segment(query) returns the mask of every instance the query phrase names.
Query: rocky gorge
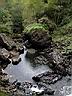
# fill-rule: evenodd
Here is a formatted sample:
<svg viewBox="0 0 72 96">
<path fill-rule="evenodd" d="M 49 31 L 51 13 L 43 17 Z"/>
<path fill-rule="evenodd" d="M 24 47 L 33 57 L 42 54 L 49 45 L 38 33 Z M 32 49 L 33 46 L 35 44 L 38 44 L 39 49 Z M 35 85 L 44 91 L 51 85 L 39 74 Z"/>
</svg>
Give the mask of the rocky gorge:
<svg viewBox="0 0 72 96">
<path fill-rule="evenodd" d="M 67 81 L 70 80 L 71 80 L 72 70 L 72 64 L 71 66 L 72 60 L 71 53 L 67 54 L 63 54 L 59 51 L 57 46 L 52 40 L 52 38 L 47 31 L 39 29 L 40 30 L 35 30 L 37 29 L 31 31 L 33 32 L 30 33 L 23 33 L 25 34 L 21 37 L 19 38 L 23 41 L 21 42 L 17 42 L 16 37 L 14 40 L 7 36 L 6 34 L 2 33 L 0 35 L 0 79 L 0 91 L 4 91 L 10 94 L 10 96 L 28 96 L 41 95 L 45 96 L 48 95 L 54 95 L 55 91 L 51 86 L 53 83 L 53 85 L 57 82 L 61 80 L 62 78 L 66 78 L 66 76 L 68 76 Z M 35 84 L 34 84 L 30 82 L 20 82 L 17 80 L 11 83 L 8 78 L 6 73 L 2 71 L 12 62 L 13 65 L 17 65 L 20 61 L 21 62 L 20 54 L 23 54 L 24 50 L 25 50 L 23 46 L 24 46 L 28 49 L 27 52 L 26 56 L 30 61 L 32 63 L 35 65 L 46 65 L 50 67 L 51 71 L 46 71 L 43 73 L 37 73 L 39 74 L 32 77 L 32 78 L 35 82 Z"/>
</svg>

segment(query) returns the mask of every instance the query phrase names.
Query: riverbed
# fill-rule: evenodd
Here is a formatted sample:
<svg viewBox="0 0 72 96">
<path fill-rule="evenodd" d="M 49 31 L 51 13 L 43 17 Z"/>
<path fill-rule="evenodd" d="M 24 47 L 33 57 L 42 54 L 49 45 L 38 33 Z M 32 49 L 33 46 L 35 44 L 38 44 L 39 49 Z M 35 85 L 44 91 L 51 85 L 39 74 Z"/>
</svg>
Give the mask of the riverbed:
<svg viewBox="0 0 72 96">
<path fill-rule="evenodd" d="M 24 54 L 20 55 L 20 56 L 22 60 L 18 65 L 13 65 L 12 63 L 8 65 L 4 71 L 8 74 L 9 80 L 11 82 L 15 81 L 16 80 L 23 82 L 26 82 L 24 81 L 29 82 L 35 83 L 34 82 L 34 80 L 33 82 L 32 77 L 39 74 L 47 71 L 51 71 L 51 69 L 46 65 L 41 65 L 37 64 L 36 66 L 32 66 L 35 65 L 31 62 L 30 62 L 29 58 L 28 60 L 26 56 L 27 50 L 24 50 Z M 51 85 L 51 86 L 55 91 L 55 95 L 52 96 L 64 96 L 65 91 L 66 89 L 64 88 L 69 88 L 69 85 L 71 90 L 72 82 L 72 77 L 66 76 L 67 77 L 63 77 L 61 81 L 60 79 L 57 83 Z"/>
</svg>

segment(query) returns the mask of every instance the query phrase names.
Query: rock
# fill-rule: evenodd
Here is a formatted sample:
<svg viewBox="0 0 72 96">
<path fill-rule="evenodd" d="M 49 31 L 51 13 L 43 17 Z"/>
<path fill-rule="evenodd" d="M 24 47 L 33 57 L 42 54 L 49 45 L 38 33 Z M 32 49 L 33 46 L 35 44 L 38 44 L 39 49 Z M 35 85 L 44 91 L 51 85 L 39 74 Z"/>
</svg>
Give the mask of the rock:
<svg viewBox="0 0 72 96">
<path fill-rule="evenodd" d="M 47 54 L 47 58 L 49 58 L 49 61 L 54 64 L 58 64 L 57 65 L 63 62 L 64 59 L 61 53 L 59 53 L 57 49 L 54 49 L 53 52 L 51 52 Z"/>
<path fill-rule="evenodd" d="M 17 42 L 16 44 L 11 38 L 7 36 L 3 33 L 0 33 L 0 47 L 4 48 L 10 51 L 14 49 L 15 50 L 21 54 L 24 53 L 24 49 L 23 45 Z"/>
<path fill-rule="evenodd" d="M 48 64 L 48 60 L 42 55 L 38 56 L 34 58 L 34 63 L 37 64 L 45 64 L 43 65 Z"/>
<path fill-rule="evenodd" d="M 37 48 L 38 49 L 42 49 L 48 47 L 52 46 L 51 45 L 52 39 L 49 35 L 47 31 L 42 29 L 33 29 L 35 30 L 30 30 L 32 31 L 28 33 L 24 33 L 26 40 L 28 40 L 28 41 L 32 46 L 32 47 L 36 49 Z"/>
<path fill-rule="evenodd" d="M 51 86 L 42 82 L 38 82 L 37 84 L 39 88 L 43 88 L 44 92 L 45 93 L 43 94 L 54 95 L 54 91 L 55 93 L 54 89 L 51 88 Z"/>
<path fill-rule="evenodd" d="M 8 52 L 5 48 L 1 48 L 3 49 L 0 49 L 1 53 L 7 58 L 9 58 L 9 50 Z"/>
<path fill-rule="evenodd" d="M 26 57 L 31 58 L 35 56 L 36 54 L 36 50 L 32 48 L 27 50 Z"/>
<path fill-rule="evenodd" d="M 12 59 L 12 63 L 13 65 L 17 65 L 21 60 L 21 58 L 19 56 L 19 52 L 14 51 L 10 51 L 10 56 L 8 57 Z"/>
<path fill-rule="evenodd" d="M 8 50 L 13 50 L 11 49 L 16 48 L 16 44 L 15 43 L 11 38 L 7 37 L 4 33 L 0 33 L 0 47 L 6 48 Z"/>
<path fill-rule="evenodd" d="M 9 53 L 6 49 L 2 48 L 4 49 L 0 49 L 0 65 L 4 66 L 3 65 L 3 64 L 7 64 L 11 63 L 11 62 L 8 57 L 9 57 Z"/>
<path fill-rule="evenodd" d="M 13 58 L 12 59 L 12 64 L 15 65 L 17 65 L 20 61 L 21 63 L 21 58 L 15 57 Z"/>
<path fill-rule="evenodd" d="M 6 77 L 4 76 L 3 75 L 1 80 L 0 78 L 0 85 L 4 87 L 8 85 L 9 83 L 9 79 L 6 75 Z"/>
<path fill-rule="evenodd" d="M 53 49 L 53 51 L 49 53 L 50 52 L 45 52 L 45 55 L 44 55 L 46 58 L 48 62 L 49 67 L 53 69 L 53 71 L 57 73 L 58 74 L 60 74 L 64 76 L 70 73 L 68 70 L 69 68 L 69 63 L 70 61 L 61 54 L 57 49 Z"/>
<path fill-rule="evenodd" d="M 22 89 L 20 88 L 19 88 L 21 84 L 21 82 L 17 82 L 16 86 L 18 89 Z"/>
<path fill-rule="evenodd" d="M 56 24 L 46 17 L 41 17 L 43 18 L 38 19 L 38 22 L 42 24 L 46 24 L 48 26 L 48 30 L 51 32 L 52 31 L 53 32 L 56 28 Z"/>
<path fill-rule="evenodd" d="M 22 54 L 24 53 L 24 47 L 20 47 L 18 50 L 19 53 Z"/>
<path fill-rule="evenodd" d="M 62 76 L 53 72 L 47 72 L 43 73 L 33 77 L 32 79 L 36 82 L 42 82 L 46 84 L 54 84 L 55 83 L 62 78 Z"/>
<path fill-rule="evenodd" d="M 33 79 L 33 80 L 37 82 L 40 82 L 40 77 L 36 76 L 35 76 L 31 78 Z"/>
<path fill-rule="evenodd" d="M 54 93 L 55 91 L 49 88 L 45 89 L 44 93 L 50 95 L 54 95 Z"/>
<path fill-rule="evenodd" d="M 18 42 L 16 44 L 16 49 L 18 53 L 19 51 L 19 54 L 23 54 L 24 52 L 24 48 L 22 44 Z"/>
<path fill-rule="evenodd" d="M 27 49 L 31 48 L 32 46 L 27 39 L 24 44 Z"/>
</svg>

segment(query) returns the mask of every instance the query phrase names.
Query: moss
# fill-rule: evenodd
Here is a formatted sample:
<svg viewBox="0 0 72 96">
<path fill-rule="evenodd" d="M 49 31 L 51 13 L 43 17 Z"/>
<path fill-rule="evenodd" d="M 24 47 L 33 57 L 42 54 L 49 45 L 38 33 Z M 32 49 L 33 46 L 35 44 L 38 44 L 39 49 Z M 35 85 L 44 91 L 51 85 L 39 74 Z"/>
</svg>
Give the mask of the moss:
<svg viewBox="0 0 72 96">
<path fill-rule="evenodd" d="M 31 30 L 36 29 L 41 29 L 45 30 L 46 26 L 42 24 L 38 23 L 34 23 L 29 25 L 25 28 L 24 32 L 31 32 Z"/>
</svg>

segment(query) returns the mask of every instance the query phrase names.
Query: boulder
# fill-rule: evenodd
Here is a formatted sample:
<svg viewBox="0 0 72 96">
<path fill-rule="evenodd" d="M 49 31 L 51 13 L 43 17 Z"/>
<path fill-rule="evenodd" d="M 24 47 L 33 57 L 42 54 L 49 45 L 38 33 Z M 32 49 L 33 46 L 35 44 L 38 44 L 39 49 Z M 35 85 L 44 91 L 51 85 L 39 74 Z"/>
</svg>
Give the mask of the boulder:
<svg viewBox="0 0 72 96">
<path fill-rule="evenodd" d="M 47 18 L 49 17 L 43 17 L 39 19 L 38 18 L 38 23 L 45 24 L 48 26 L 48 30 L 51 32 L 53 32 L 56 28 L 57 27 L 56 24 L 49 19 Z"/>
<path fill-rule="evenodd" d="M 13 59 L 12 57 L 12 63 L 13 65 L 17 65 L 21 60 L 22 59 L 18 57 L 14 57 Z"/>
<path fill-rule="evenodd" d="M 52 46 L 51 45 L 52 39 L 49 35 L 47 31 L 42 29 L 34 29 L 32 30 L 31 31 L 31 32 L 26 33 L 28 32 L 24 33 L 26 40 L 28 40 L 28 41 L 32 46 L 33 48 L 38 49 L 42 49 L 48 47 Z"/>
<path fill-rule="evenodd" d="M 49 72 L 45 72 L 36 76 L 35 75 L 32 79 L 36 82 L 41 82 L 47 84 L 53 84 L 57 82 L 58 80 L 62 79 L 62 76 L 58 74 L 54 73 L 56 72 L 51 72 L 47 71 Z"/>
<path fill-rule="evenodd" d="M 9 52 L 4 48 L 2 49 L 0 49 L 0 65 L 3 66 L 3 64 L 8 64 L 12 62 L 9 60 Z"/>
<path fill-rule="evenodd" d="M 24 53 L 24 49 L 23 45 L 17 42 L 16 44 L 10 37 L 6 36 L 6 34 L 2 33 L 0 33 L 0 47 L 4 48 L 10 51 L 13 50 L 15 50 L 21 54 Z"/>
<path fill-rule="evenodd" d="M 26 55 L 27 58 L 34 58 L 36 54 L 37 50 L 36 50 L 32 48 L 30 49 L 28 49 Z"/>
<path fill-rule="evenodd" d="M 3 33 L 0 33 L 0 47 L 6 48 L 8 50 L 13 50 L 11 49 L 16 48 L 16 45 L 14 41 L 12 40 L 10 39 L 12 38 L 10 38 Z"/>
</svg>

